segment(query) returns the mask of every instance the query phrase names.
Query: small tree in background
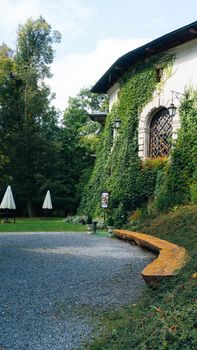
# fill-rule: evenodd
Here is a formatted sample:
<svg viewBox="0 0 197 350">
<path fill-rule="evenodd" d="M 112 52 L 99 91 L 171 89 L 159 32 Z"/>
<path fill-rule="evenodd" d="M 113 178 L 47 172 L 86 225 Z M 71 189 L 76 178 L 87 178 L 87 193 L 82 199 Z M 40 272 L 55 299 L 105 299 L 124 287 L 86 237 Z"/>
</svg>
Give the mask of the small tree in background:
<svg viewBox="0 0 197 350">
<path fill-rule="evenodd" d="M 91 110 L 95 112 L 108 110 L 108 97 L 103 94 L 95 94 L 90 92 L 90 88 L 82 88 L 76 97 L 69 97 L 68 106 L 64 112 L 63 125 L 63 132 L 65 136 L 65 143 L 68 139 L 70 151 L 69 170 L 67 167 L 68 162 L 64 161 L 64 173 L 69 172 L 70 176 L 69 176 L 67 184 L 70 184 L 71 192 L 75 202 L 74 205 L 76 211 L 81 199 L 83 189 L 91 174 L 95 160 L 95 157 L 100 137 L 99 131 L 101 131 L 101 125 L 95 122 L 91 121 L 88 114 Z"/>
</svg>

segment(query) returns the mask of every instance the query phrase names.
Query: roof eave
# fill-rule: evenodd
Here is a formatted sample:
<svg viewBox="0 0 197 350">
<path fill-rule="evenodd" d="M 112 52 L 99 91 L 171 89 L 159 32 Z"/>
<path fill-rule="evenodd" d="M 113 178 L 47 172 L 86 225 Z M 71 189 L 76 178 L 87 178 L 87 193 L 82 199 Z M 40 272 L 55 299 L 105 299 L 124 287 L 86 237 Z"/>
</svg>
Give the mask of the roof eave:
<svg viewBox="0 0 197 350">
<path fill-rule="evenodd" d="M 135 64 L 143 60 L 152 56 L 173 48 L 180 45 L 197 38 L 197 21 L 169 33 L 162 36 L 148 43 L 125 54 L 116 60 L 113 64 L 103 75 L 96 83 L 92 88 L 90 92 L 101 93 L 106 93 L 121 77 L 130 67 L 135 66 Z"/>
</svg>

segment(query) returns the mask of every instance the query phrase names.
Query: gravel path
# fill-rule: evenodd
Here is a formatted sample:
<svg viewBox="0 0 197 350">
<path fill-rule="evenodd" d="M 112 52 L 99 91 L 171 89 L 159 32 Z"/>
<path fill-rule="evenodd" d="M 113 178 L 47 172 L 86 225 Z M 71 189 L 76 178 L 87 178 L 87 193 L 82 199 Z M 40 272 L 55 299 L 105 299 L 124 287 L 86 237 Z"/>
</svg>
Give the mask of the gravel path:
<svg viewBox="0 0 197 350">
<path fill-rule="evenodd" d="M 7 233 L 0 235 L 0 347 L 4 350 L 68 350 L 75 349 L 92 336 L 91 332 L 95 323 L 91 315 L 95 309 L 101 312 L 107 308 L 116 308 L 129 303 L 134 303 L 141 293 L 145 285 L 141 277 L 140 272 L 147 263 L 153 259 L 151 254 L 127 243 L 119 240 L 79 233 Z"/>
</svg>

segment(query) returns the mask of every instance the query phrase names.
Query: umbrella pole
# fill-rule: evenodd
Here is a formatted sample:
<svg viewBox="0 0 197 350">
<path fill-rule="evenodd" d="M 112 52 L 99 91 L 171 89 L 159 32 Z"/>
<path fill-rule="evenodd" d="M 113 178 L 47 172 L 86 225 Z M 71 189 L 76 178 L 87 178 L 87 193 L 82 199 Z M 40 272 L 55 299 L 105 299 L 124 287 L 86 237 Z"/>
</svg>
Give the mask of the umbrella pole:
<svg viewBox="0 0 197 350">
<path fill-rule="evenodd" d="M 8 209 L 6 209 L 5 214 L 5 219 L 4 223 L 8 223 Z"/>
</svg>

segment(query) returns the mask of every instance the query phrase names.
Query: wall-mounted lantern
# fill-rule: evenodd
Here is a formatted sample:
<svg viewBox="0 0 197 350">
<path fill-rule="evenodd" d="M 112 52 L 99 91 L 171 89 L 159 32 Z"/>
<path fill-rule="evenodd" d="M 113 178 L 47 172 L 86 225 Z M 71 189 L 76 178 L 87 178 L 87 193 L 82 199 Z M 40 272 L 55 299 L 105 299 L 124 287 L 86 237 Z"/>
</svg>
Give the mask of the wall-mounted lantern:
<svg viewBox="0 0 197 350">
<path fill-rule="evenodd" d="M 114 123 L 114 128 L 119 129 L 121 126 L 121 120 L 118 118 L 117 118 Z"/>
<path fill-rule="evenodd" d="M 121 121 L 118 117 L 114 122 L 113 127 L 113 141 L 117 141 L 116 140 L 118 136 L 119 130 L 121 126 Z"/>
<path fill-rule="evenodd" d="M 169 114 L 170 117 L 174 117 L 176 114 L 177 107 L 175 106 L 173 102 L 172 101 L 168 108 Z"/>
<path fill-rule="evenodd" d="M 172 95 L 171 103 L 168 108 L 169 114 L 169 116 L 174 117 L 176 114 L 177 107 L 174 104 L 174 98 L 177 98 L 179 101 L 182 96 L 186 96 L 186 94 L 175 91 L 171 91 Z"/>
<path fill-rule="evenodd" d="M 111 154 L 113 150 L 117 139 L 119 134 L 119 130 L 121 126 L 121 121 L 118 117 L 117 119 L 115 119 L 114 123 L 113 123 L 111 128 L 112 132 L 113 141 L 110 153 Z"/>
</svg>

